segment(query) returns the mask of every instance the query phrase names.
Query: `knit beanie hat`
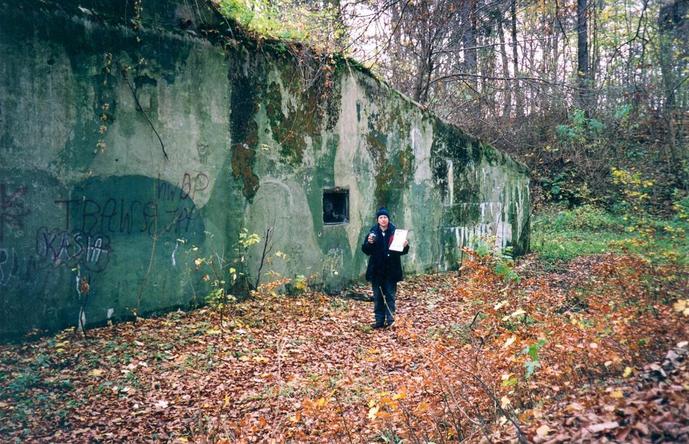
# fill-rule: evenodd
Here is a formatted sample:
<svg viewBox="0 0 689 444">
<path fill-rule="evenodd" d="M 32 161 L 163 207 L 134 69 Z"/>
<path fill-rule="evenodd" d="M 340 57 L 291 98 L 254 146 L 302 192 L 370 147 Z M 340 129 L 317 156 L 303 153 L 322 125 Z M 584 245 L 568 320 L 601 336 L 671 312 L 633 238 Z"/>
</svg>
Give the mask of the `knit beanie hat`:
<svg viewBox="0 0 689 444">
<path fill-rule="evenodd" d="M 384 215 L 385 216 L 390 217 L 388 210 L 384 207 L 381 207 L 376 213 L 376 219 L 380 216 Z"/>
</svg>

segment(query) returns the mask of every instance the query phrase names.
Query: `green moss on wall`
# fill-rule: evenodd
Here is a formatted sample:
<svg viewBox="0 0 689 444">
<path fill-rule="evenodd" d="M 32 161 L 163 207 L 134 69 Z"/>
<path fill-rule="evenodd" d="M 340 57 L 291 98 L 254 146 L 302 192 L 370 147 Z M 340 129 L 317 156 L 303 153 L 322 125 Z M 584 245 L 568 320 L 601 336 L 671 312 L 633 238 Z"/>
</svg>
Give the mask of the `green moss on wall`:
<svg viewBox="0 0 689 444">
<path fill-rule="evenodd" d="M 481 151 L 479 145 L 473 146 L 478 142 L 465 134 L 459 129 L 438 121 L 433 122 L 434 139 L 431 148 L 431 166 L 433 177 L 439 188 L 444 199 L 448 192 L 448 169 L 447 160 L 453 160 L 455 178 L 459 177 L 462 170 L 471 161 L 478 163 L 481 157 Z M 465 191 L 461 182 L 455 181 L 455 195 L 460 194 L 461 195 L 466 194 L 470 191 Z"/>
<path fill-rule="evenodd" d="M 313 119 L 308 117 L 300 100 L 298 106 L 293 106 L 290 100 L 286 100 L 287 116 L 282 112 L 283 100 L 279 85 L 273 81 L 267 88 L 264 98 L 264 102 L 272 133 L 274 139 L 280 146 L 280 154 L 288 164 L 297 165 L 301 163 L 306 143 L 305 139 L 306 135 L 314 133 L 316 124 Z"/>
<path fill-rule="evenodd" d="M 519 214 L 518 204 L 520 204 L 518 186 L 514 186 L 509 190 L 510 196 L 509 195 L 510 203 L 508 212 L 511 223 L 512 233 L 517 234 L 518 232 L 520 237 L 512 239 L 513 253 L 518 256 L 528 253 L 530 242 L 530 204 L 527 198 L 525 204 L 526 208 L 522 208 L 524 215 L 524 219 L 521 220 L 518 218 Z M 517 231 L 521 226 L 522 228 L 521 232 Z M 528 188 L 521 191 L 528 192 Z"/>
<path fill-rule="evenodd" d="M 450 226 L 465 226 L 480 223 L 480 203 L 462 202 L 452 206 L 450 210 L 446 214 L 446 218 L 445 223 Z"/>
<path fill-rule="evenodd" d="M 455 202 L 477 202 L 480 198 L 480 192 L 481 186 L 480 182 L 473 177 L 464 170 L 465 165 L 454 163 L 454 188 L 453 193 Z"/>
<path fill-rule="evenodd" d="M 377 206 L 386 206 L 393 208 L 399 206 L 402 195 L 407 188 L 410 179 L 413 175 L 414 165 L 413 149 L 409 143 L 405 143 L 411 127 L 411 123 L 405 120 L 406 111 L 401 104 L 398 97 L 392 96 L 392 92 L 387 88 L 373 87 L 378 83 L 366 78 L 361 83 L 368 100 L 384 103 L 388 106 L 379 112 L 371 112 L 368 118 L 368 131 L 366 135 L 367 149 L 374 163 L 375 197 Z M 357 116 L 361 115 L 361 107 L 357 102 Z"/>
<path fill-rule="evenodd" d="M 513 254 L 516 256 L 520 256 L 529 253 L 530 249 L 530 213 L 528 210 L 524 220 L 520 221 L 525 225 L 524 226 L 517 241 L 513 240 Z M 512 228 L 514 231 L 516 223 L 512 223 Z M 516 231 L 512 232 L 516 234 Z"/>
<path fill-rule="evenodd" d="M 253 171 L 253 166 L 255 163 L 256 151 L 243 144 L 239 143 L 232 146 L 232 172 L 234 176 L 242 181 L 243 185 L 243 194 L 248 201 L 252 201 L 259 187 L 259 177 Z"/>
<path fill-rule="evenodd" d="M 483 143 L 481 143 L 479 147 L 482 150 L 484 158 L 490 165 L 497 165 L 502 159 L 501 153 L 497 151 L 494 147 Z"/>
<path fill-rule="evenodd" d="M 285 164 L 295 167 L 302 164 L 308 137 L 312 140 L 314 146 L 320 146 L 322 130 L 335 128 L 339 115 L 340 86 L 333 79 L 333 71 L 320 60 L 313 61 L 307 70 L 316 78 L 308 79 L 298 67 L 293 54 L 282 45 L 263 47 L 261 57 L 249 58 L 248 51 L 234 48 L 228 49 L 229 56 L 233 61 L 230 65 L 230 78 L 232 87 L 231 106 L 232 167 L 233 175 L 244 182 L 244 196 L 251 201 L 258 188 L 259 178 L 254 171 L 259 138 L 256 117 L 260 107 L 264 107 L 269 127 L 265 128 L 279 147 L 280 156 Z M 270 72 L 277 72 L 280 79 L 269 79 Z"/>
<path fill-rule="evenodd" d="M 366 137 L 368 150 L 374 163 L 374 170 L 376 187 L 374 192 L 377 206 L 398 207 L 402 194 L 407 187 L 409 178 L 413 176 L 413 155 L 411 148 L 407 146 L 400 148 L 401 144 L 399 134 L 394 132 L 389 135 L 378 130 L 372 118 L 370 122 L 370 130 Z M 398 149 L 388 149 L 389 144 Z"/>
<path fill-rule="evenodd" d="M 374 192 L 376 201 L 376 206 L 392 206 L 391 200 L 394 195 L 392 191 L 394 175 L 394 170 L 387 158 L 388 154 L 387 143 L 387 135 L 379 130 L 377 126 L 373 123 L 376 119 L 376 115 L 372 115 L 369 121 L 369 132 L 366 137 L 368 151 L 373 161 L 376 187 Z"/>
<path fill-rule="evenodd" d="M 258 73 L 244 71 L 241 66 L 243 59 L 242 54 L 233 53 L 234 63 L 230 63 L 229 76 L 231 87 L 230 120 L 230 129 L 232 141 L 232 172 L 235 178 L 240 179 L 243 183 L 243 194 L 250 202 L 257 192 L 259 185 L 259 177 L 255 174 L 253 169 L 255 164 L 258 139 L 258 127 L 255 118 L 259 106 L 261 77 Z"/>
<path fill-rule="evenodd" d="M 320 138 L 321 129 L 332 130 L 335 126 L 339 117 L 339 106 L 340 90 L 333 81 L 333 68 L 326 59 L 317 59 L 305 66 L 303 72 L 297 69 L 295 62 L 278 65 L 282 87 L 274 82 L 267 87 L 264 101 L 274 140 L 281 146 L 280 153 L 289 165 L 297 166 L 302 162 L 307 137 L 314 139 Z M 289 97 L 282 97 L 285 93 Z"/>
<path fill-rule="evenodd" d="M 340 107 L 342 98 L 341 83 L 338 79 L 345 73 L 341 70 L 336 68 L 327 75 L 320 86 L 319 97 L 320 97 L 319 106 L 324 108 L 326 114 L 325 131 L 334 131 L 340 118 Z"/>
</svg>

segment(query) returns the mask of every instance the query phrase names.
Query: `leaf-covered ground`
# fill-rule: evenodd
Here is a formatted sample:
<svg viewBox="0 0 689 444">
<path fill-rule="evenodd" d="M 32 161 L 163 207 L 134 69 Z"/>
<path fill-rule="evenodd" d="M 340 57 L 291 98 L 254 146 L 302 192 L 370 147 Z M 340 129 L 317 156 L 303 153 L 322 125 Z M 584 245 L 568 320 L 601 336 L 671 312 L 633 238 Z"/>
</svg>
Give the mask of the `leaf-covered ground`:
<svg viewBox="0 0 689 444">
<path fill-rule="evenodd" d="M 542 441 L 607 441 L 672 442 L 689 440 L 689 377 L 685 354 L 688 333 L 684 294 L 689 294 L 687 270 L 649 265 L 639 258 L 607 255 L 576 260 L 558 274 L 540 270 L 537 262 L 527 257 L 507 280 L 497 274 L 490 260 L 473 257 L 459 273 L 415 277 L 399 285 L 397 324 L 389 329 L 371 331 L 372 304 L 360 297 L 335 297 L 311 292 L 298 296 L 276 295 L 267 287 L 248 301 L 236 305 L 221 329 L 216 313 L 205 309 L 93 330 L 84 338 L 69 332 L 25 344 L 0 346 L 0 440 L 10 442 L 133 442 L 158 440 L 168 442 L 371 442 Z"/>
</svg>

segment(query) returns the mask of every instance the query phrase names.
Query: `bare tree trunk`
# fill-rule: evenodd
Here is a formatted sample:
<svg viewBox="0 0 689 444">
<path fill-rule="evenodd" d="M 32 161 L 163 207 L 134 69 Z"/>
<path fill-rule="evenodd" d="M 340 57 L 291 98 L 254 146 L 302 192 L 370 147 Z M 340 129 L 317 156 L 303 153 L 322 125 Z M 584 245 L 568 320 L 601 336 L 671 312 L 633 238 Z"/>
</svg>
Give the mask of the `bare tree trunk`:
<svg viewBox="0 0 689 444">
<path fill-rule="evenodd" d="M 493 39 L 489 36 L 479 35 L 478 42 L 481 48 L 478 52 L 478 59 L 479 71 L 481 74 L 479 85 L 479 91 L 482 98 L 481 102 L 485 104 L 485 113 L 480 113 L 481 123 L 485 122 L 485 117 L 491 117 L 498 116 L 499 112 L 495 95 L 496 83 L 489 79 L 495 76 L 496 66 L 496 49 Z"/>
<path fill-rule="evenodd" d="M 659 53 L 660 57 L 660 66 L 662 74 L 665 97 L 665 101 L 664 106 L 666 113 L 670 113 L 674 110 L 675 104 L 676 75 L 675 70 L 676 63 L 673 49 L 674 31 L 683 20 L 680 8 L 681 3 L 688 3 L 681 0 L 665 0 L 659 12 L 658 23 L 660 49 Z"/>
<path fill-rule="evenodd" d="M 590 83 L 589 60 L 588 37 L 588 23 L 587 16 L 588 0 L 577 0 L 577 75 L 579 91 L 578 92 L 579 106 L 587 112 L 589 108 L 588 104 Z"/>
<path fill-rule="evenodd" d="M 540 59 L 538 72 L 543 73 L 547 73 L 550 67 L 550 63 L 552 58 L 552 54 L 554 50 L 552 45 L 553 39 L 553 31 L 551 26 L 549 26 L 552 22 L 550 15 L 548 13 L 544 13 L 539 20 L 540 27 L 543 31 L 541 47 L 542 49 L 542 56 Z M 541 89 L 538 94 L 537 109 L 538 111 L 540 108 L 540 114 L 544 117 L 548 115 L 550 106 L 551 99 L 546 92 Z"/>
<path fill-rule="evenodd" d="M 470 74 L 476 74 L 477 62 L 477 57 L 476 18 L 476 0 L 466 0 L 461 3 L 461 13 L 463 25 L 463 36 L 462 40 L 463 46 L 464 61 L 463 65 L 465 73 Z M 475 78 L 468 81 L 475 85 Z"/>
<path fill-rule="evenodd" d="M 404 77 L 404 73 L 398 69 L 398 63 L 402 58 L 402 35 L 400 26 L 396 26 L 400 21 L 401 17 L 400 6 L 398 3 L 391 6 L 391 25 L 393 28 L 388 49 L 391 59 L 390 74 L 391 74 L 390 78 L 399 80 Z M 399 83 L 394 85 L 399 88 Z"/>
<path fill-rule="evenodd" d="M 559 16 L 560 10 L 558 3 L 556 2 L 555 14 L 553 18 L 553 22 L 552 49 L 553 47 L 550 64 L 548 68 L 550 72 L 550 80 L 552 84 L 549 88 L 552 98 L 561 95 L 561 90 L 554 85 L 560 81 L 558 73 L 565 71 L 565 69 L 560 67 L 560 57 L 565 51 L 564 47 L 560 52 L 560 34 L 562 33 L 563 37 L 562 41 L 566 44 L 567 40 L 567 36 Z M 552 108 L 553 105 L 552 100 L 548 108 Z"/>
<path fill-rule="evenodd" d="M 421 104 L 425 104 L 428 99 L 428 93 L 430 81 L 434 67 L 432 57 L 432 49 L 430 46 L 429 42 L 424 42 L 423 51 L 419 58 L 417 66 L 416 79 L 414 88 L 413 99 Z"/>
<path fill-rule="evenodd" d="M 512 0 L 511 7 L 511 26 L 512 48 L 512 58 L 514 81 L 514 86 L 513 90 L 515 95 L 516 101 L 515 105 L 516 107 L 516 115 L 518 119 L 523 118 L 524 112 L 523 93 L 520 86 L 519 76 L 518 55 L 517 28 L 517 17 L 516 0 Z"/>
<path fill-rule="evenodd" d="M 595 106 L 599 97 L 593 97 L 596 83 L 599 66 L 599 59 L 600 49 L 598 43 L 598 13 L 599 7 L 601 10 L 603 6 L 601 0 L 593 0 L 594 2 L 592 12 L 592 31 L 591 29 L 592 37 L 591 46 L 590 79 L 589 87 L 591 95 L 591 101 L 590 105 Z"/>
<path fill-rule="evenodd" d="M 502 115 L 503 119 L 508 120 L 511 114 L 512 98 L 510 81 L 508 79 L 510 78 L 509 71 L 509 62 L 505 44 L 505 40 L 503 24 L 503 18 L 502 13 L 498 21 L 498 32 L 500 47 L 501 60 L 503 76 L 503 88 L 504 92 L 503 99 L 503 106 Z"/>
<path fill-rule="evenodd" d="M 477 0 L 465 0 L 460 3 L 460 12 L 462 24 L 462 36 L 463 58 L 462 68 L 463 73 L 468 74 L 465 81 L 471 90 L 471 94 L 476 98 L 471 105 L 468 114 L 478 121 L 481 114 L 481 98 L 477 90 L 478 80 L 476 74 L 478 75 L 477 66 L 476 5 Z"/>
<path fill-rule="evenodd" d="M 675 122 L 676 96 L 677 81 L 676 68 L 676 61 L 674 55 L 674 50 L 675 30 L 680 28 L 686 14 L 686 5 L 688 2 L 681 0 L 665 0 L 660 9 L 658 19 L 659 41 L 660 48 L 659 55 L 662 77 L 664 93 L 664 105 L 663 112 L 667 127 L 669 147 L 668 159 L 670 163 L 675 163 L 678 159 Z M 681 3 L 685 3 L 683 9 Z"/>
</svg>

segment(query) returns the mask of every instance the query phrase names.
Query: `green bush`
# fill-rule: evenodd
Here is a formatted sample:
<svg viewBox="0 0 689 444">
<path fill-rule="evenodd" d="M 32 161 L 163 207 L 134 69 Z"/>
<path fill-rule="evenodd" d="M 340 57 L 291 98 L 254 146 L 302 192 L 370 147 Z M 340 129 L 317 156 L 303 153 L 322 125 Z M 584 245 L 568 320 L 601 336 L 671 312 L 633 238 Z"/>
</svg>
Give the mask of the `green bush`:
<svg viewBox="0 0 689 444">
<path fill-rule="evenodd" d="M 508 246 L 501 250 L 495 246 L 495 237 L 478 237 L 470 241 L 469 247 L 484 262 L 491 265 L 495 273 L 499 276 L 506 282 L 520 282 L 521 278 L 515 270 L 515 264 L 512 247 Z"/>
<path fill-rule="evenodd" d="M 590 205 L 585 205 L 572 209 L 551 208 L 535 216 L 532 225 L 532 237 L 531 248 L 546 262 L 566 262 L 580 256 L 605 253 L 610 250 L 610 242 L 619 241 L 629 238 L 630 234 L 625 231 L 625 222 L 622 217 Z"/>
<path fill-rule="evenodd" d="M 684 205 L 689 205 L 689 201 L 685 202 L 683 197 L 675 202 L 675 217 L 669 220 L 654 218 L 645 213 L 634 214 L 630 212 L 614 213 L 590 205 L 586 205 L 573 209 L 550 208 L 533 217 L 531 248 L 547 263 L 570 261 L 576 257 L 609 252 L 630 252 L 661 260 L 670 260 L 689 261 L 689 244 L 686 240 L 689 224 L 685 217 Z"/>
<path fill-rule="evenodd" d="M 546 231 L 589 230 L 603 230 L 615 232 L 620 232 L 624 231 L 624 222 L 622 218 L 592 205 L 585 205 L 569 210 L 561 210 L 556 212 L 548 211 L 537 216 L 534 225 Z"/>
</svg>

